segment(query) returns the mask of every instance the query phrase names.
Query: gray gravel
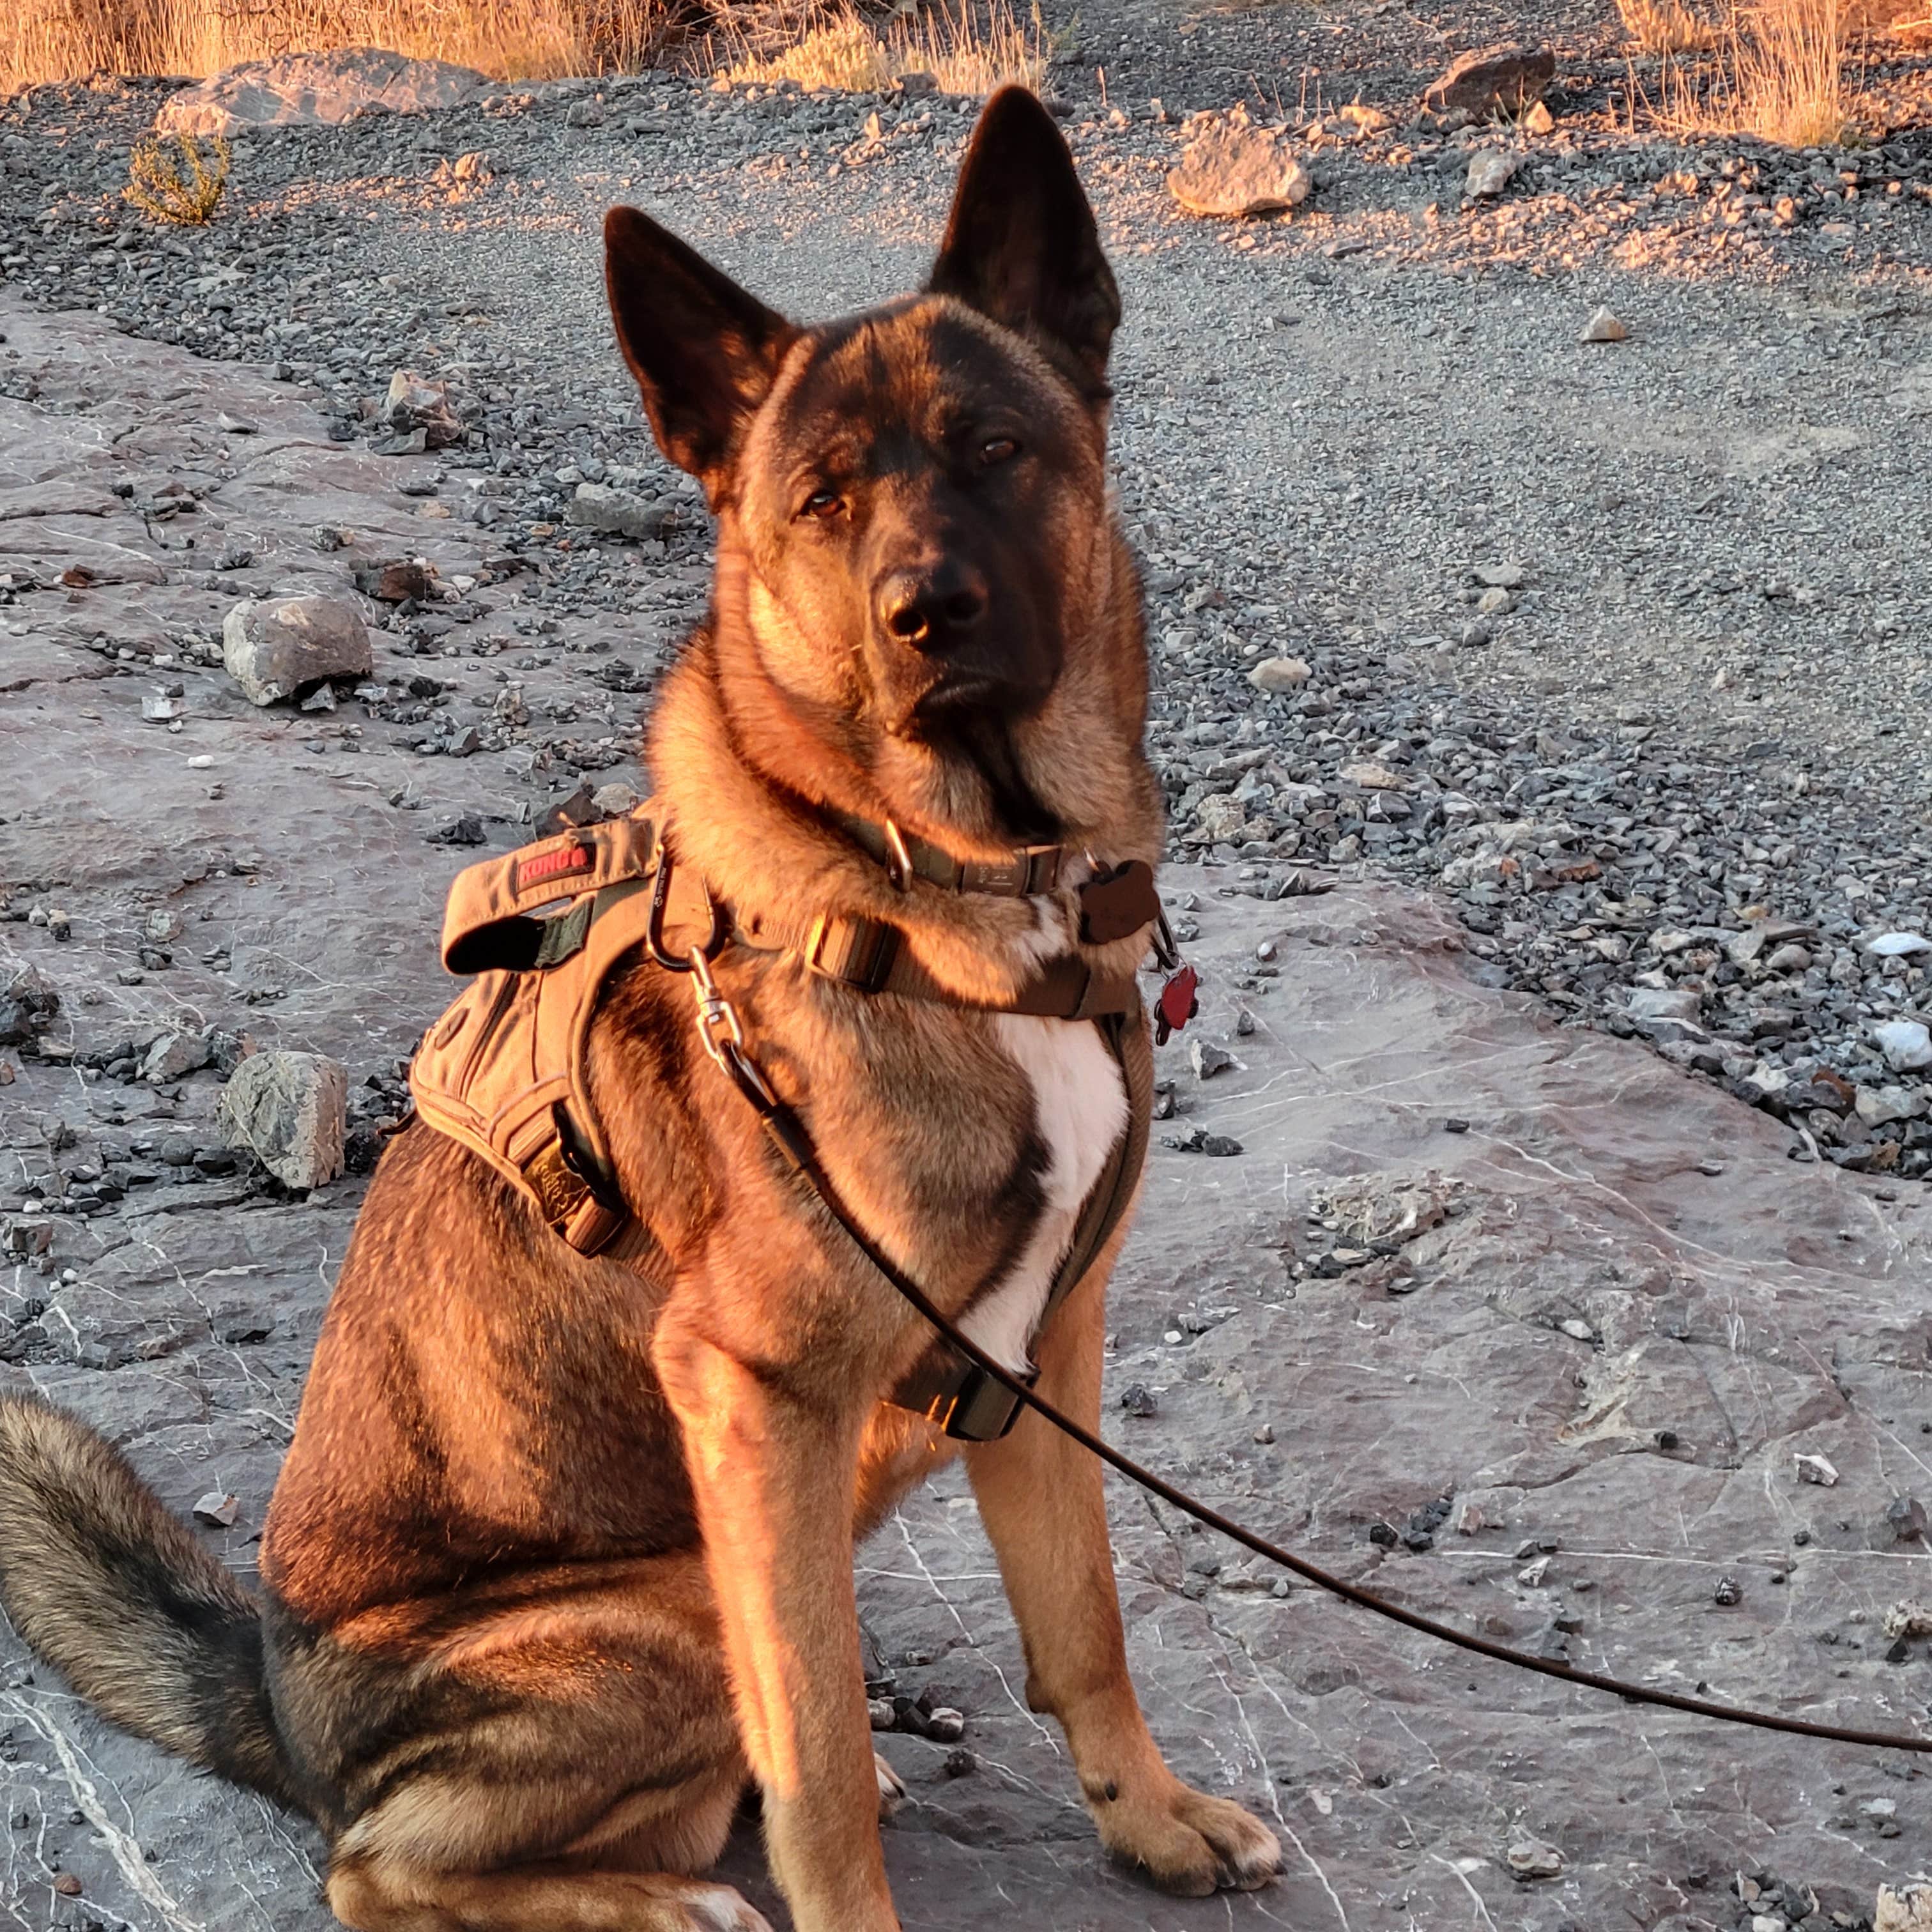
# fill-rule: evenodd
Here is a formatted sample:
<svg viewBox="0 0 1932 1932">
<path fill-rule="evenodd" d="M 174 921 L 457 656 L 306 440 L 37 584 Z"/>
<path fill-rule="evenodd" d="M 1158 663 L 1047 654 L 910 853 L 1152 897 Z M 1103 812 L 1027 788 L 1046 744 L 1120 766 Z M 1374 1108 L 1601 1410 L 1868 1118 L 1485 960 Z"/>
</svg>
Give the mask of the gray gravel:
<svg viewBox="0 0 1932 1932">
<path fill-rule="evenodd" d="M 1909 1025 L 1927 1017 L 1932 861 L 1924 828 L 1931 595 L 1917 536 L 1931 507 L 1922 427 L 1932 406 L 1932 145 L 1909 135 L 1861 154 L 1790 155 L 1628 140 L 1582 97 L 1546 139 L 1400 118 L 1381 130 L 1304 118 L 1291 137 L 1318 190 L 1292 220 L 1216 225 L 1182 216 L 1162 185 L 1187 130 L 1148 102 L 1099 106 L 1068 71 L 1069 129 L 1121 273 L 1130 318 L 1117 355 L 1120 493 L 1149 583 L 1156 674 L 1153 740 L 1172 800 L 1175 843 L 1262 897 L 1360 867 L 1450 890 L 1488 971 L 1579 1022 L 1647 1036 L 1667 1055 L 1792 1123 L 1792 1156 L 1920 1177 L 1932 1168 L 1932 1108 Z M 330 410 L 340 438 L 407 447 L 382 406 L 398 369 L 448 382 L 458 439 L 442 452 L 446 499 L 543 570 L 533 594 L 560 626 L 614 610 L 662 620 L 657 647 L 611 682 L 642 692 L 702 602 L 709 539 L 695 493 L 650 450 L 602 315 L 596 224 L 613 200 L 646 204 L 773 301 L 815 316 L 896 292 L 923 266 L 976 104 L 737 94 L 656 76 L 514 91 L 470 110 L 253 137 L 238 148 L 230 208 L 211 230 L 155 236 L 118 206 L 124 152 L 163 93 L 152 84 L 44 92 L 0 115 L 0 273 L 32 300 L 98 307 L 132 331 L 273 367 Z M 1496 201 L 1459 202 L 1472 148 L 1522 148 L 1516 178 Z M 1306 682 L 1264 693 L 1248 674 L 1276 656 L 1303 660 Z M 1600 304 L 1625 323 L 1628 341 L 1583 346 L 1576 337 Z"/>
</svg>

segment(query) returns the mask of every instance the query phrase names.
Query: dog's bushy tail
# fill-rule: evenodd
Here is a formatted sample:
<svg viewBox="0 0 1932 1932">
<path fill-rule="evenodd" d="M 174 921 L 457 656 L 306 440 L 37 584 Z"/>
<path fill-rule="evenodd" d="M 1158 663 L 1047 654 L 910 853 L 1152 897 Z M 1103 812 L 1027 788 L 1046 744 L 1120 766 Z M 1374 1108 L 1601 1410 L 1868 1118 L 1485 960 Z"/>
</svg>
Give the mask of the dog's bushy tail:
<svg viewBox="0 0 1932 1932">
<path fill-rule="evenodd" d="M 114 1446 L 73 1416 L 33 1398 L 0 1397 L 0 1604 L 26 1644 L 112 1721 L 200 1766 L 297 1810 L 266 1688 L 259 1606 L 183 1524 L 170 1514 Z"/>
</svg>

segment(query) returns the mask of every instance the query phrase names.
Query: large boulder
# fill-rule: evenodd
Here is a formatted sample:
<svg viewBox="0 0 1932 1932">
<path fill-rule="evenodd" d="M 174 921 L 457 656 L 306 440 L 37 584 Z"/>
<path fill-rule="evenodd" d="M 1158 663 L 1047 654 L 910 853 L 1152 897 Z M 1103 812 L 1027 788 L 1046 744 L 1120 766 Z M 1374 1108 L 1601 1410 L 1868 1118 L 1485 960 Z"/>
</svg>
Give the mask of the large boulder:
<svg viewBox="0 0 1932 1932">
<path fill-rule="evenodd" d="M 1276 130 L 1254 128 L 1243 112 L 1239 111 L 1202 125 L 1168 177 L 1168 188 L 1176 201 L 1190 213 L 1209 217 L 1237 218 L 1282 212 L 1301 204 L 1312 191 L 1312 179 L 1299 160 L 1279 146 Z"/>
<path fill-rule="evenodd" d="M 295 696 L 326 680 L 368 677 L 373 668 L 372 646 L 361 614 L 343 600 L 320 596 L 305 596 L 267 601 L 246 600 L 229 610 L 223 626 L 224 663 L 251 703 L 262 706 Z"/>
<path fill-rule="evenodd" d="M 230 135 L 254 128 L 340 124 L 370 112 L 413 112 L 459 106 L 472 101 L 491 86 L 487 77 L 474 70 L 433 59 L 413 59 L 381 49 L 358 46 L 322 52 L 294 53 L 242 64 L 170 95 L 157 116 L 156 127 L 165 132 Z"/>
<path fill-rule="evenodd" d="M 242 1060 L 222 1092 L 217 1110 L 226 1146 L 254 1154 L 272 1173 L 291 1188 L 313 1189 L 344 1172 L 347 1084 L 346 1071 L 340 1063 L 323 1055 L 297 1052 L 262 1051 Z"/>
<path fill-rule="evenodd" d="M 1426 110 L 1442 113 L 1459 110 L 1478 116 L 1522 112 L 1538 99 L 1555 77 L 1555 56 L 1550 49 L 1506 44 L 1462 55 L 1425 91 L 1422 104 Z"/>
</svg>

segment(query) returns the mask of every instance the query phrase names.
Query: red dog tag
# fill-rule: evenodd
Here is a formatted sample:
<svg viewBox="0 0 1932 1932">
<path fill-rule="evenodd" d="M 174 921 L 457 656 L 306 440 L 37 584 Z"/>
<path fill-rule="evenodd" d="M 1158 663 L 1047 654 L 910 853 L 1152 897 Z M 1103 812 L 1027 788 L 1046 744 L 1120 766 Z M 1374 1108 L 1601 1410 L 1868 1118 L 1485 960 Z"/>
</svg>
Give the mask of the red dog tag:
<svg viewBox="0 0 1932 1932">
<path fill-rule="evenodd" d="M 1164 1044 L 1171 1034 L 1182 1029 L 1197 1013 L 1198 976 L 1192 967 L 1184 964 L 1167 980 L 1156 1004 L 1156 1044 Z"/>
</svg>

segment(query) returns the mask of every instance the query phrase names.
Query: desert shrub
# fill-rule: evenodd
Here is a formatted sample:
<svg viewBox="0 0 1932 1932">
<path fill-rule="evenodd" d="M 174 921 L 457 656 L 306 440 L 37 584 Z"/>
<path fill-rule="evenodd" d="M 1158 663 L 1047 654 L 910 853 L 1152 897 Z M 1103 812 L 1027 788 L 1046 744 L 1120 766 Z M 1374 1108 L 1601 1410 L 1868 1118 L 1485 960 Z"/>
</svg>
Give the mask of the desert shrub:
<svg viewBox="0 0 1932 1932">
<path fill-rule="evenodd" d="M 184 132 L 172 138 L 154 136 L 137 144 L 130 156 L 129 181 L 123 190 L 124 199 L 155 220 L 178 225 L 203 225 L 211 220 L 223 195 L 229 176 L 231 156 L 228 141 L 217 134 L 205 146 L 195 136 Z"/>
</svg>

